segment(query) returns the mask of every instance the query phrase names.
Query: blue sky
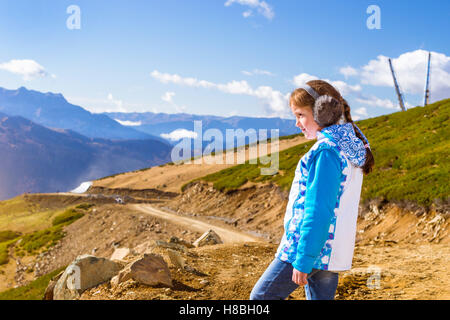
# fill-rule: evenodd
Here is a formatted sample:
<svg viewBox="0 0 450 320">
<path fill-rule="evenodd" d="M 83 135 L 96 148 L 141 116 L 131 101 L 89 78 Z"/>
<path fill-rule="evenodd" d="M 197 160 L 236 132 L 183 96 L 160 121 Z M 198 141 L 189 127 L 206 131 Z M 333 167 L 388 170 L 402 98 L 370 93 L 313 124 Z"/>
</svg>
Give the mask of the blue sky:
<svg viewBox="0 0 450 320">
<path fill-rule="evenodd" d="M 316 78 L 330 80 L 350 103 L 353 118 L 360 119 L 398 111 L 398 103 L 385 58 L 392 57 L 408 107 L 423 104 L 427 52 L 432 51 L 431 101 L 450 97 L 450 0 L 421 1 L 403 0 L 390 1 L 338 0 L 305 1 L 301 0 L 145 0 L 120 1 L 116 0 L 76 1 L 52 0 L 0 0 L 0 32 L 2 47 L 0 51 L 0 87 L 15 89 L 21 86 L 40 91 L 62 93 L 69 101 L 93 112 L 122 111 L 210 114 L 223 116 L 238 115 L 256 117 L 268 116 L 291 117 L 286 96 L 303 81 Z M 71 14 L 65 11 L 71 4 L 80 7 L 80 29 L 68 29 L 66 23 Z M 381 29 L 368 29 L 369 5 L 377 5 L 380 9 Z"/>
</svg>

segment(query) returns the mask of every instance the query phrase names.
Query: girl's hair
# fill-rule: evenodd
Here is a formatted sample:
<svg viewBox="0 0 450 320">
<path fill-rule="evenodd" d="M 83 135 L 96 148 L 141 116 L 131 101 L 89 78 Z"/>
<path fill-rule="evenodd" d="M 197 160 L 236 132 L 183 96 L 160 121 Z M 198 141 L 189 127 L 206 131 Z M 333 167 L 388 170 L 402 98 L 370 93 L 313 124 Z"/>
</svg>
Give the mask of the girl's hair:
<svg viewBox="0 0 450 320">
<path fill-rule="evenodd" d="M 356 127 L 352 119 L 349 106 L 347 102 L 341 95 L 338 90 L 331 85 L 327 82 L 322 80 L 313 80 L 306 83 L 311 87 L 320 95 L 328 95 L 332 97 L 341 102 L 344 116 L 346 121 L 352 123 L 356 135 L 365 145 L 369 143 L 364 138 Z M 294 106 L 301 107 L 307 106 L 312 109 L 315 102 L 314 98 L 303 89 L 302 88 L 298 88 L 291 93 L 289 103 Z M 366 160 L 362 168 L 364 174 L 367 174 L 371 172 L 374 165 L 374 158 L 370 148 L 366 145 Z"/>
</svg>

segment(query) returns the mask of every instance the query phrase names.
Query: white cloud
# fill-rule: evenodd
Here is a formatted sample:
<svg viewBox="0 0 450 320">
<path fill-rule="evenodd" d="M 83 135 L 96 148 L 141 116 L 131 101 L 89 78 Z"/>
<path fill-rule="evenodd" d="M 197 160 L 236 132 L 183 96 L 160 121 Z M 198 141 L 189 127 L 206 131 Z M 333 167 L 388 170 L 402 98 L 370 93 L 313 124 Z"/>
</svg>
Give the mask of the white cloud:
<svg viewBox="0 0 450 320">
<path fill-rule="evenodd" d="M 274 74 L 269 71 L 257 69 L 252 70 L 254 71 L 242 71 L 243 74 L 249 76 L 259 75 L 263 75 L 274 76 Z"/>
<path fill-rule="evenodd" d="M 161 97 L 162 100 L 166 102 L 170 102 L 169 103 L 173 102 L 172 97 L 176 95 L 175 94 L 174 92 L 166 92 L 164 96 Z"/>
<path fill-rule="evenodd" d="M 162 138 L 174 141 L 177 141 L 184 138 L 189 138 L 193 139 L 197 138 L 197 134 L 196 132 L 184 129 L 178 129 L 173 131 L 170 133 L 164 133 L 159 135 L 162 137 Z"/>
<path fill-rule="evenodd" d="M 252 11 L 250 10 L 243 12 L 243 17 L 246 18 L 253 15 Z"/>
<path fill-rule="evenodd" d="M 214 89 L 231 94 L 241 94 L 256 97 L 262 100 L 267 108 L 268 117 L 275 116 L 281 117 L 290 115 L 288 104 L 288 98 L 289 94 L 285 95 L 268 86 L 261 86 L 255 89 L 252 88 L 245 80 L 239 81 L 234 80 L 225 84 L 218 84 L 204 80 L 200 80 L 193 78 L 184 78 L 176 74 L 173 75 L 159 72 L 155 70 L 156 71 L 151 72 L 151 76 L 163 83 L 171 83 L 190 86 L 193 87 L 200 87 L 210 89 Z"/>
<path fill-rule="evenodd" d="M 403 53 L 399 57 L 391 59 L 398 82 L 403 92 L 413 94 L 423 95 L 426 79 L 428 56 L 428 51 L 419 49 L 414 51 Z M 450 57 L 438 52 L 431 52 L 431 68 L 430 83 L 431 101 L 436 101 L 450 97 Z M 388 57 L 380 55 L 375 59 L 369 61 L 367 64 L 356 70 L 356 74 L 353 73 L 350 75 L 359 77 L 362 84 L 377 86 L 393 87 L 394 85 L 388 62 Z M 345 75 L 348 67 L 340 69 L 341 73 Z"/>
<path fill-rule="evenodd" d="M 344 67 L 340 68 L 340 73 L 344 75 L 346 78 L 350 76 L 356 76 L 358 73 L 358 71 L 352 67 L 350 66 L 346 66 L 348 67 Z"/>
<path fill-rule="evenodd" d="M 262 15 L 266 18 L 270 20 L 273 19 L 273 18 L 275 14 L 272 8 L 269 4 L 264 1 L 256 0 L 227 0 L 225 4 L 224 5 L 228 7 L 235 3 L 252 8 L 243 13 L 245 14 L 242 15 L 246 18 L 252 14 L 253 12 L 251 9 L 256 9 L 258 13 Z"/>
<path fill-rule="evenodd" d="M 162 73 L 156 70 L 152 72 L 151 71 L 151 76 L 156 79 L 163 83 L 167 84 L 168 83 L 173 83 L 177 84 L 190 86 L 195 87 L 211 88 L 216 86 L 215 84 L 207 81 L 199 80 L 198 80 L 194 78 L 183 78 L 180 76 L 176 74 L 171 75 L 173 74 Z"/>
<path fill-rule="evenodd" d="M 360 98 L 356 98 L 355 100 L 360 103 L 371 106 L 380 107 L 384 108 L 400 110 L 399 104 L 395 104 L 395 103 L 388 99 L 381 99 L 375 96 L 371 95 L 371 96 L 366 98 L 364 97 Z"/>
<path fill-rule="evenodd" d="M 47 77 L 49 75 L 43 66 L 33 60 L 27 59 L 21 60 L 13 59 L 8 62 L 0 64 L 0 69 L 16 74 L 21 75 L 25 81 L 34 80 L 32 79 Z M 51 77 L 56 79 L 56 76 L 52 74 Z"/>
<path fill-rule="evenodd" d="M 110 92 L 107 97 L 108 102 L 110 102 L 110 104 L 114 105 L 113 111 L 111 112 L 127 112 L 127 111 L 123 106 L 123 102 L 122 100 L 118 100 L 114 99 L 113 95 Z"/>
<path fill-rule="evenodd" d="M 184 106 L 174 105 L 175 109 L 177 113 L 182 113 L 186 111 L 187 107 L 183 105 Z"/>
<path fill-rule="evenodd" d="M 122 120 L 117 119 L 113 119 L 122 125 L 127 126 L 139 126 L 143 123 L 141 121 L 137 121 L 135 122 L 127 120 L 122 121 Z"/>
<path fill-rule="evenodd" d="M 362 107 L 357 109 L 356 108 L 355 113 L 358 115 L 367 117 L 368 116 L 367 109 L 364 107 Z"/>
<path fill-rule="evenodd" d="M 294 77 L 293 82 L 296 86 L 301 86 L 305 84 L 310 81 L 314 80 L 318 80 L 319 78 L 313 75 L 311 75 L 306 73 L 302 73 Z"/>
<path fill-rule="evenodd" d="M 355 94 L 361 92 L 362 89 L 360 85 L 350 85 L 346 83 L 343 81 L 336 81 L 324 80 L 328 82 L 336 88 L 338 89 L 342 96 L 345 96 L 351 94 Z"/>
<path fill-rule="evenodd" d="M 175 95 L 175 93 L 173 92 L 167 92 L 160 98 L 164 101 L 172 105 L 177 113 L 180 113 L 184 112 L 187 108 L 186 106 L 180 106 L 176 104 L 173 100 L 173 98 Z"/>
</svg>

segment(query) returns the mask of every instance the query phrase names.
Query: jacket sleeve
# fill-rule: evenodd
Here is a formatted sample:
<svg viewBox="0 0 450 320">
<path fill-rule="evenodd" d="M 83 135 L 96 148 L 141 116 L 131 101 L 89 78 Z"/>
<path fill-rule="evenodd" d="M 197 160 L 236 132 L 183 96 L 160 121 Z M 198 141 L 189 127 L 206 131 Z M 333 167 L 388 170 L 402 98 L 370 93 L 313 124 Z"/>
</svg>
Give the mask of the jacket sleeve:
<svg viewBox="0 0 450 320">
<path fill-rule="evenodd" d="M 309 172 L 306 186 L 304 210 L 304 215 L 299 232 L 300 236 L 297 249 L 296 258 L 292 265 L 296 269 L 305 273 L 310 273 L 314 263 L 326 242 L 332 218 L 333 218 L 341 181 L 341 168 L 339 156 L 333 150 L 323 149 L 318 152 L 312 162 Z"/>
</svg>

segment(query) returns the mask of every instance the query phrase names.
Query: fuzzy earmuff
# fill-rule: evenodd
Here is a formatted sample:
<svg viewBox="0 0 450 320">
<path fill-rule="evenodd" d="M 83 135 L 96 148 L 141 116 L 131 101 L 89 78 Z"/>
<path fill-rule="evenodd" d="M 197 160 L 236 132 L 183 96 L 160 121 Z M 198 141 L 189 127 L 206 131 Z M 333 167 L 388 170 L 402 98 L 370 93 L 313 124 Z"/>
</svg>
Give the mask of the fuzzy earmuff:
<svg viewBox="0 0 450 320">
<path fill-rule="evenodd" d="M 332 97 L 327 95 L 323 95 L 316 99 L 313 112 L 314 119 L 318 124 L 322 128 L 330 126 L 338 123 L 340 119 L 343 114 L 343 105 L 336 99 Z"/>
</svg>

